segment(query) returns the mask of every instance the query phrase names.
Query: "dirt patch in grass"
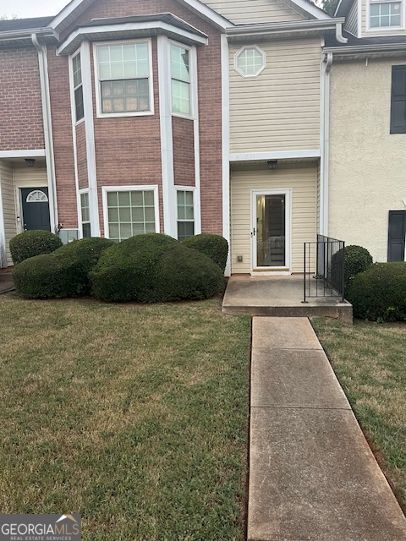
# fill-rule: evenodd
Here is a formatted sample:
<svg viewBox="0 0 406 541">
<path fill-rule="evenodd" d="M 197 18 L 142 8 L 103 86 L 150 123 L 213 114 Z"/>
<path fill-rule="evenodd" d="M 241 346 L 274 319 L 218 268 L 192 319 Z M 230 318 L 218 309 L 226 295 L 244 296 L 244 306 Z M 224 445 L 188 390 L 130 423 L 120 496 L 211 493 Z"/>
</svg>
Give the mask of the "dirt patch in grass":
<svg viewBox="0 0 406 541">
<path fill-rule="evenodd" d="M 0 391 L 2 399 L 0 418 L 2 445 L 0 449 L 0 507 L 4 513 L 42 513 L 81 512 L 83 522 L 83 539 L 95 541 L 116 539 L 136 541 L 193 540 L 243 540 L 244 524 L 248 403 L 248 373 L 250 329 L 249 318 L 222 316 L 218 300 L 195 303 L 147 306 L 102 304 L 91 300 L 28 301 L 9 295 L 0 297 L 2 348 L 0 364 Z"/>
<path fill-rule="evenodd" d="M 338 322 L 324 319 L 314 319 L 312 323 L 339 379 L 348 397 L 356 415 L 376 456 L 389 480 L 404 510 L 406 506 L 406 381 L 406 324 L 380 324 L 356 321 L 353 327 L 342 326 Z"/>
</svg>

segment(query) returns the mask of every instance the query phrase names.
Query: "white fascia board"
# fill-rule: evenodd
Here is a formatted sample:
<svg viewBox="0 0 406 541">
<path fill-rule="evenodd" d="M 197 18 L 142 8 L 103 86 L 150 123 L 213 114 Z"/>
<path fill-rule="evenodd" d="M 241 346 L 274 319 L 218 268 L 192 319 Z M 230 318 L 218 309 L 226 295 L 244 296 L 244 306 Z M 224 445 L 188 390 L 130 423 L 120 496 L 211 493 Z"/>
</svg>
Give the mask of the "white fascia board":
<svg viewBox="0 0 406 541">
<path fill-rule="evenodd" d="M 29 158 L 46 157 L 46 149 L 35 149 L 33 150 L 14 150 L 0 151 L 0 159 L 21 158 Z"/>
<path fill-rule="evenodd" d="M 79 44 L 75 45 L 75 41 L 85 38 L 90 38 L 94 35 L 106 34 L 103 39 L 108 40 L 110 36 L 114 37 L 114 34 L 122 32 L 135 32 L 144 30 L 157 31 L 164 33 L 170 33 L 180 39 L 185 39 L 194 43 L 203 45 L 207 45 L 208 41 L 208 37 L 195 34 L 161 21 L 151 21 L 139 23 L 124 23 L 113 25 L 106 25 L 86 27 L 79 28 L 73 32 L 57 50 L 58 55 L 70 54 L 76 49 Z"/>
<path fill-rule="evenodd" d="M 308 150 L 277 151 L 263 152 L 250 152 L 234 153 L 230 153 L 229 158 L 229 162 L 239 162 L 260 161 L 281 159 L 297 159 L 318 158 L 322 155 L 320 149 L 310 149 Z"/>
<path fill-rule="evenodd" d="M 84 0 L 72 0 L 69 4 L 62 9 L 49 24 L 50 28 L 56 29 L 60 24 L 80 6 Z"/>
<path fill-rule="evenodd" d="M 222 29 L 225 29 L 229 27 L 234 26 L 233 23 L 226 18 L 222 16 L 203 3 L 198 0 L 179 0 L 183 3 L 188 4 L 191 8 L 197 12 L 205 18 L 209 20 L 218 26 Z"/>
</svg>

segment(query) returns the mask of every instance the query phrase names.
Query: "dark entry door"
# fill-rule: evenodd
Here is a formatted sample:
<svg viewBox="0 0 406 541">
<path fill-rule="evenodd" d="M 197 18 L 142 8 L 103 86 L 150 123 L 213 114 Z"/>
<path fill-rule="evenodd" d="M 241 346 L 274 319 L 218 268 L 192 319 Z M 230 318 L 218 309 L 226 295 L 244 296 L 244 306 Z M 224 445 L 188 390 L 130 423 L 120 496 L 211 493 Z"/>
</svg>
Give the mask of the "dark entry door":
<svg viewBox="0 0 406 541">
<path fill-rule="evenodd" d="M 406 222 L 406 210 L 401 210 L 399 211 L 389 211 L 389 220 L 388 243 L 388 261 L 405 261 L 405 244 Z"/>
<path fill-rule="evenodd" d="M 23 226 L 24 230 L 45 230 L 50 231 L 50 216 L 49 212 L 48 189 L 40 187 L 42 188 L 21 188 L 22 209 L 23 219 Z"/>
</svg>

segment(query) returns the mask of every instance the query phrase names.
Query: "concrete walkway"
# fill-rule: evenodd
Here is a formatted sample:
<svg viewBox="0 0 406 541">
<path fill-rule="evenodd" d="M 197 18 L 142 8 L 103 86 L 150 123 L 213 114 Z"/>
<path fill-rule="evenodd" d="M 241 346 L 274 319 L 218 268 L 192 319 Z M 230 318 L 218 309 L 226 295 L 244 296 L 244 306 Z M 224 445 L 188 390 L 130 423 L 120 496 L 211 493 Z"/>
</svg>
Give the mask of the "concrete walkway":
<svg viewBox="0 0 406 541">
<path fill-rule="evenodd" d="M 406 521 L 398 504 L 366 441 L 326 356 L 307 318 L 254 317 L 253 322 L 250 451 L 249 505 L 248 514 L 248 541 L 399 541 L 406 540 Z"/>
</svg>

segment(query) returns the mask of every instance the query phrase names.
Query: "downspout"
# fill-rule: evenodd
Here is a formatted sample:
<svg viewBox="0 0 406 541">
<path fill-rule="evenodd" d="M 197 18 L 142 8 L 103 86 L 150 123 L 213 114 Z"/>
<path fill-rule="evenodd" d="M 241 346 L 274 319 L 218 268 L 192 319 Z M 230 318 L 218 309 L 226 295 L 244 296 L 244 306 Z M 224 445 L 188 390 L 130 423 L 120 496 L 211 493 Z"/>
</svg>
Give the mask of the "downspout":
<svg viewBox="0 0 406 541">
<path fill-rule="evenodd" d="M 337 22 L 336 27 L 336 38 L 337 42 L 345 44 L 348 42 L 348 39 L 344 37 L 342 33 L 343 29 L 343 23 L 341 22 Z"/>
<path fill-rule="evenodd" d="M 328 236 L 329 200 L 329 157 L 330 135 L 330 73 L 333 61 L 333 55 L 330 51 L 324 59 L 322 67 L 322 83 L 321 87 L 322 97 L 321 126 L 321 144 L 322 150 L 321 154 L 320 175 L 320 234 Z"/>
<path fill-rule="evenodd" d="M 32 42 L 38 53 L 38 58 L 40 78 L 41 95 L 44 135 L 47 173 L 49 197 L 50 217 L 51 230 L 57 233 L 58 225 L 58 215 L 56 191 L 56 178 L 53 139 L 51 107 L 48 70 L 47 47 L 39 43 L 37 34 L 33 33 L 31 36 Z"/>
</svg>

